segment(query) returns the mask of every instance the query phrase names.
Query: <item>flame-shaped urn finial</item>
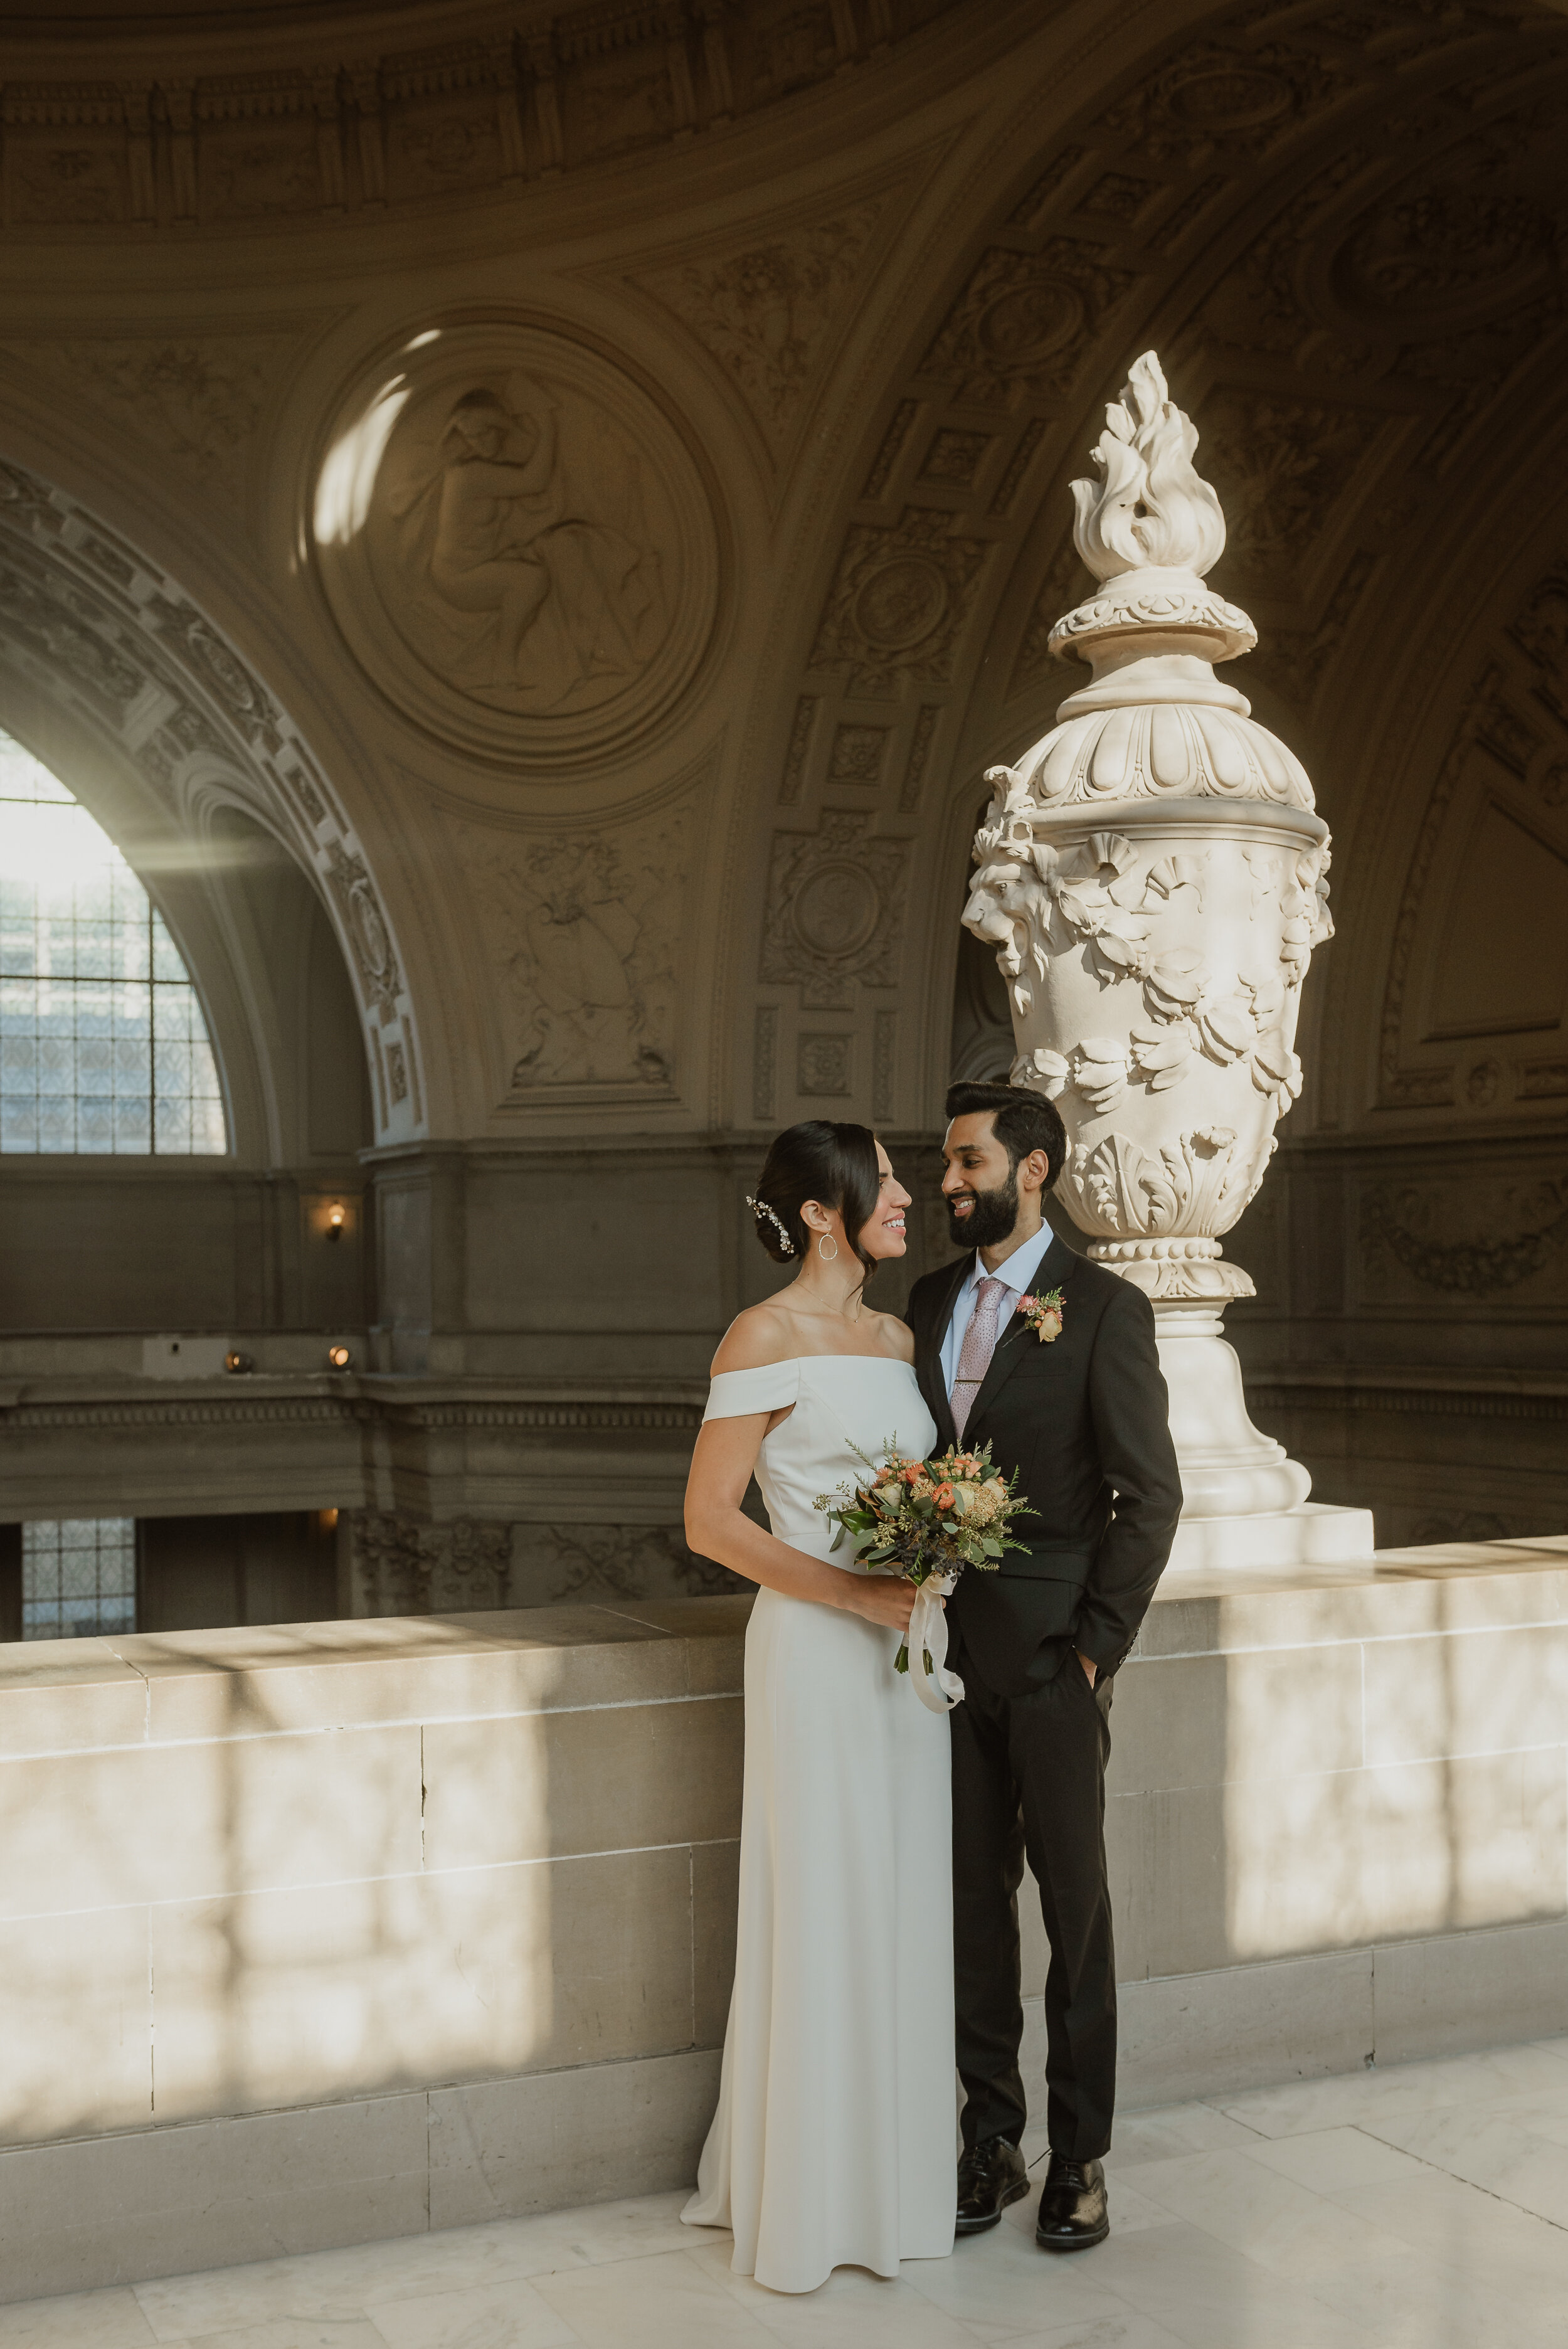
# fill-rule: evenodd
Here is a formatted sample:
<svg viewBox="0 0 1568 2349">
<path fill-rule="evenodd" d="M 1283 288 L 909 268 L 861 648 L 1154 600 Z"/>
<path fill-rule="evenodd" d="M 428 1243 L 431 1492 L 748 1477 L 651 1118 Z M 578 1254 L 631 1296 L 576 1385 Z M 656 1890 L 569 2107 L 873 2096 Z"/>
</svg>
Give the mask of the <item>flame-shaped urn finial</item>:
<svg viewBox="0 0 1568 2349">
<path fill-rule="evenodd" d="M 1171 398 L 1156 356 L 1139 358 L 1092 453 L 1099 479 L 1074 482 L 1076 545 L 1102 589 L 1055 625 L 1051 650 L 1088 663 L 1093 675 L 1060 705 L 1056 726 L 1016 764 L 988 771 L 995 793 L 977 835 L 965 926 L 994 946 L 1010 994 L 1016 1054 L 1011 1079 L 1056 1099 L 1070 1144 L 1057 1195 L 1089 1242 L 1089 1256 L 1143 1288 L 1156 1303 L 1163 1353 L 1186 1341 L 1168 1368 L 1189 1519 L 1249 1519 L 1255 1543 L 1263 1518 L 1290 1520 L 1264 1547 L 1298 1545 L 1309 1476 L 1248 1422 L 1235 1356 L 1220 1334 L 1219 1312 L 1253 1284 L 1222 1256 L 1221 1241 L 1257 1190 L 1274 1146 L 1274 1127 L 1302 1088 L 1295 1041 L 1301 988 L 1313 947 L 1333 934 L 1326 911 L 1328 842 L 1305 770 L 1212 668 L 1256 644 L 1252 621 L 1203 584 L 1226 536 L 1218 498 L 1195 470 L 1199 433 Z M 1305 1512 L 1357 1520 L 1346 1535 L 1370 1545 L 1362 1512 Z"/>
<path fill-rule="evenodd" d="M 1091 454 L 1103 476 L 1099 483 L 1078 481 L 1071 484 L 1076 508 L 1075 543 L 1087 566 L 1102 581 L 1148 566 L 1179 569 L 1202 576 L 1216 563 L 1226 543 L 1223 517 L 1215 492 L 1196 472 L 1192 460 L 1200 438 L 1191 420 L 1170 400 L 1166 380 L 1156 356 L 1150 351 L 1134 363 L 1119 400 L 1107 408 L 1105 430 Z"/>
</svg>

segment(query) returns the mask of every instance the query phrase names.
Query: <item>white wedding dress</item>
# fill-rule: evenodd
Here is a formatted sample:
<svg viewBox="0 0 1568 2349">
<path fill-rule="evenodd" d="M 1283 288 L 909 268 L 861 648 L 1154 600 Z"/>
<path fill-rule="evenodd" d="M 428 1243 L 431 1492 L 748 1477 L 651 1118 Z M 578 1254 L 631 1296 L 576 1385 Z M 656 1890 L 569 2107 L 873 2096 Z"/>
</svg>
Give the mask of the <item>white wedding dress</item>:
<svg viewBox="0 0 1568 2349">
<path fill-rule="evenodd" d="M 737 1961 L 717 2106 L 685 2220 L 734 2230 L 733 2271 L 781 2292 L 810 2292 L 841 2264 L 895 2276 L 901 2259 L 946 2256 L 954 2242 L 955 2149 L 949 1730 L 892 1668 L 899 1635 L 858 1615 L 760 1589 L 747 1632 L 745 1765 Z M 795 1407 L 763 1442 L 756 1473 L 775 1535 L 803 1552 L 826 1558 L 835 1528 L 812 1502 L 863 1471 L 851 1443 L 879 1463 L 885 1445 L 926 1455 L 935 1433 L 912 1368 L 882 1358 L 815 1356 L 714 1377 L 707 1418 Z"/>
</svg>

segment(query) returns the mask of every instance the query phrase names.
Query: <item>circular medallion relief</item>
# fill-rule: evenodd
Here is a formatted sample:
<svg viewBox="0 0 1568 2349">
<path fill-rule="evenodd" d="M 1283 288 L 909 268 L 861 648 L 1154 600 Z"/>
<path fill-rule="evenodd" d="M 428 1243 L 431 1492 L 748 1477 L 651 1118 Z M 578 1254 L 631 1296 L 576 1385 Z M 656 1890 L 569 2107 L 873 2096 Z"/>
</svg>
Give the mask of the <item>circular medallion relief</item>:
<svg viewBox="0 0 1568 2349">
<path fill-rule="evenodd" d="M 834 860 L 820 865 L 799 892 L 792 909 L 795 926 L 803 945 L 812 954 L 832 957 L 851 954 L 866 943 L 875 930 L 881 909 L 877 889 L 865 873 L 852 862 Z"/>
<path fill-rule="evenodd" d="M 454 743 L 542 768 L 603 754 L 633 731 L 643 732 L 688 682 L 712 632 L 718 571 L 713 512 L 691 453 L 655 400 L 593 348 L 522 323 L 471 322 L 425 333 L 359 383 L 335 417 L 313 483 L 314 550 L 332 610 L 353 651 L 384 692 L 410 717 Z"/>
<path fill-rule="evenodd" d="M 872 644 L 896 651 L 918 644 L 936 627 L 945 614 L 949 592 L 939 567 L 920 556 L 898 556 L 873 571 L 855 596 L 854 617 L 861 633 Z"/>
<path fill-rule="evenodd" d="M 1479 179 L 1466 184 L 1456 175 L 1451 184 L 1435 179 L 1395 191 L 1363 214 L 1338 258 L 1336 274 L 1346 305 L 1357 314 L 1377 318 L 1487 310 L 1520 298 L 1532 274 L 1545 274 L 1553 258 L 1552 222 L 1522 194 Z"/>
<path fill-rule="evenodd" d="M 1242 129 L 1260 127 L 1282 118 L 1290 109 L 1291 94 L 1288 85 L 1269 70 L 1216 64 L 1192 72 L 1180 79 L 1170 92 L 1170 108 L 1179 119 L 1200 129 Z"/>
<path fill-rule="evenodd" d="M 1084 305 L 1080 295 L 1070 285 L 1047 280 L 1004 294 L 985 309 L 978 324 L 978 338 L 992 357 L 1016 364 L 1039 360 L 1069 341 L 1084 323 Z"/>
</svg>

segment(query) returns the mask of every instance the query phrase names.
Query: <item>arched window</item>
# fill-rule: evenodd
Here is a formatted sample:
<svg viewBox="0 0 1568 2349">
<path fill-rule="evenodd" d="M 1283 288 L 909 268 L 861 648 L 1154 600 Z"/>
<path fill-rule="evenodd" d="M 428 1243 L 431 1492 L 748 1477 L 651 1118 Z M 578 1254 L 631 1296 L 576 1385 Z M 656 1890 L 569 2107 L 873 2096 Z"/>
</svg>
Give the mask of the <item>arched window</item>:
<svg viewBox="0 0 1568 2349">
<path fill-rule="evenodd" d="M 108 835 L 52 773 L 15 740 L 0 733 L 0 1153 L 222 1154 L 228 1147 L 222 1088 L 201 1009 L 183 960 L 142 885 Z"/>
</svg>

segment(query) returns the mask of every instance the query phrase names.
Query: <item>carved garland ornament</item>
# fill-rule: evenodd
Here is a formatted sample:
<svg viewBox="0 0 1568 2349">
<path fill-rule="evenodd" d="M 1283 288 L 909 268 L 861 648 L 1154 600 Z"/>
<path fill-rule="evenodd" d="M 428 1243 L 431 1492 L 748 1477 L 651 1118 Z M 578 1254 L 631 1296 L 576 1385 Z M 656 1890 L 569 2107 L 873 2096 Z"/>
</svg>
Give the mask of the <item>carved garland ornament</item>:
<svg viewBox="0 0 1568 2349">
<path fill-rule="evenodd" d="M 1314 947 L 1333 935 L 1326 909 L 1328 843 L 1304 771 L 1209 667 L 1254 642 L 1251 621 L 1207 590 L 1202 575 L 1224 547 L 1224 520 L 1213 492 L 1192 465 L 1198 437 L 1150 353 L 1137 362 L 1094 452 L 1100 479 L 1075 483 L 1077 553 L 1105 585 L 1051 630 L 1053 651 L 1089 661 L 1094 677 L 1062 703 L 1057 726 L 1018 765 L 989 771 L 996 795 L 978 833 L 966 926 L 995 947 L 1010 998 L 1016 1050 L 1011 1078 L 1060 1101 L 1070 1145 L 1060 1195 L 1103 1259 L 1163 1299 L 1250 1293 L 1247 1276 L 1221 1261 L 1218 1242 L 1258 1188 L 1274 1146 L 1273 1126 L 1302 1091 L 1302 1070 L 1294 1048 L 1301 985 Z M 1096 802 L 1115 812 L 1116 825 L 1091 829 Z"/>
</svg>

